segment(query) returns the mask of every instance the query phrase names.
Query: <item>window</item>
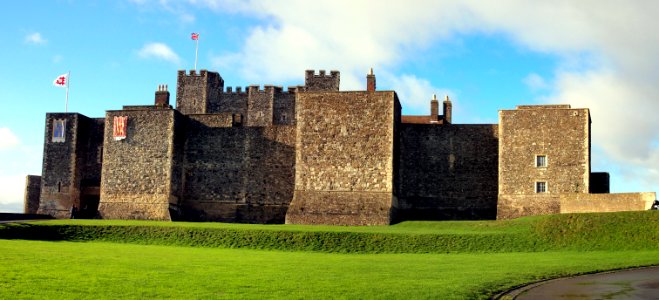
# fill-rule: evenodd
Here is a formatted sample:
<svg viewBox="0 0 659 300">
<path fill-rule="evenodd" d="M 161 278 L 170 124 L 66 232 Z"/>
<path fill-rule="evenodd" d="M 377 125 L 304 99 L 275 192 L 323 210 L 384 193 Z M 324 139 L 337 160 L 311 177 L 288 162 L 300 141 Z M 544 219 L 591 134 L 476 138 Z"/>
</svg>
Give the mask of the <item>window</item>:
<svg viewBox="0 0 659 300">
<path fill-rule="evenodd" d="M 535 186 L 536 193 L 546 193 L 547 191 L 547 183 L 545 182 L 536 182 L 536 188 Z"/>
<path fill-rule="evenodd" d="M 546 155 L 536 155 L 536 167 L 547 167 L 547 159 Z"/>
</svg>

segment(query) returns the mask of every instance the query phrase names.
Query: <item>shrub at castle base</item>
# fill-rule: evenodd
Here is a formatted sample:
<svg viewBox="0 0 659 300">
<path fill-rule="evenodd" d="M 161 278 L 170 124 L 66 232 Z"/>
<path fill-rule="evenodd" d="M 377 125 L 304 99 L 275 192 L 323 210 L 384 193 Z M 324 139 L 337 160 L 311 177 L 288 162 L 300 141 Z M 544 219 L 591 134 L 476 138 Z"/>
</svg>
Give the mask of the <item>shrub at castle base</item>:
<svg viewBox="0 0 659 300">
<path fill-rule="evenodd" d="M 360 225 L 382 225 L 402 220 L 505 219 L 529 215 L 581 211 L 645 210 L 656 197 L 655 193 L 610 194 L 608 173 L 591 173 L 590 116 L 588 109 L 574 109 L 567 105 L 518 106 L 515 110 L 500 110 L 499 124 L 453 124 L 451 99 L 430 100 L 430 115 L 402 116 L 399 99 L 395 91 L 377 91 L 375 74 L 366 75 L 366 91 L 340 91 L 340 72 L 306 71 L 304 84 L 284 89 L 278 86 L 225 87 L 219 72 L 178 71 L 175 109 L 171 105 L 167 84 L 158 86 L 153 105 L 129 106 L 106 112 L 105 118 L 89 118 L 77 113 L 48 113 L 46 117 L 42 176 L 28 176 L 26 184 L 26 212 L 45 214 L 60 218 L 90 218 L 213 221 L 257 223 Z"/>
</svg>

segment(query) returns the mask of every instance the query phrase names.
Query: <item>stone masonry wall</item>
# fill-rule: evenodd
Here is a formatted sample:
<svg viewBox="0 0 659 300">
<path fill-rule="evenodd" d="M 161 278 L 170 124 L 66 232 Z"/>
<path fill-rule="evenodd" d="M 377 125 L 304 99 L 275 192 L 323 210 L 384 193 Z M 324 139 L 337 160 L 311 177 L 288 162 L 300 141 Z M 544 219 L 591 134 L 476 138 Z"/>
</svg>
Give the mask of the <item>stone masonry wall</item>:
<svg viewBox="0 0 659 300">
<path fill-rule="evenodd" d="M 295 107 L 296 89 L 291 90 L 289 87 L 289 92 L 285 93 L 275 93 L 274 97 L 273 110 L 273 125 L 295 125 Z"/>
<path fill-rule="evenodd" d="M 26 175 L 26 183 L 24 197 L 24 214 L 36 214 L 38 210 L 39 204 L 39 200 L 41 189 L 41 176 L 31 175 Z"/>
<path fill-rule="evenodd" d="M 286 217 L 286 223 L 297 224 L 373 225 L 390 223 L 395 212 L 396 200 L 394 192 L 394 173 L 395 117 L 400 106 L 393 91 L 385 92 L 306 92 L 298 94 L 296 120 L 297 124 L 295 189 L 294 198 Z"/>
<path fill-rule="evenodd" d="M 176 109 L 183 114 L 204 114 L 210 112 L 213 107 L 217 107 L 220 100 L 220 94 L 224 88 L 224 82 L 219 73 L 202 70 L 198 73 L 191 69 L 188 75 L 182 70 L 178 71 L 176 99 Z"/>
<path fill-rule="evenodd" d="M 75 113 L 48 113 L 46 117 L 46 126 L 44 140 L 44 153 L 41 186 L 41 192 L 38 213 L 50 215 L 57 218 L 70 218 L 71 208 L 75 206 L 79 209 L 86 206 L 87 194 L 94 194 L 100 183 L 100 171 L 99 152 L 102 148 L 99 137 L 104 125 L 103 121 L 88 118 L 83 115 Z M 53 129 L 55 120 L 66 120 L 64 141 L 53 141 Z"/>
<path fill-rule="evenodd" d="M 656 198 L 656 193 L 652 192 L 644 193 L 630 193 L 608 194 L 564 194 L 560 195 L 560 213 L 578 213 L 601 212 L 637 211 L 649 210 Z"/>
<path fill-rule="evenodd" d="M 261 223 L 283 223 L 285 214 L 293 195 L 295 158 L 294 154 L 295 126 L 233 127 L 220 115 L 191 115 L 187 128 L 183 169 L 183 199 L 181 205 L 184 219 L 191 220 Z"/>
<path fill-rule="evenodd" d="M 173 193 L 172 182 L 172 173 L 174 168 L 173 159 L 175 155 L 175 120 L 182 117 L 176 111 L 169 109 L 153 110 L 109 111 L 106 114 L 106 124 L 104 138 L 104 146 L 101 190 L 99 212 L 102 218 L 115 219 L 143 219 L 170 220 L 169 204 L 176 206 L 178 199 Z M 126 139 L 116 141 L 113 137 L 113 116 L 128 116 L 128 122 L 126 132 Z"/>
<path fill-rule="evenodd" d="M 531 214 L 559 213 L 558 194 L 581 193 L 588 193 L 590 181 L 590 118 L 588 109 L 572 109 L 565 105 L 548 105 L 546 106 L 521 106 L 514 110 L 502 110 L 499 114 L 499 198 L 497 212 L 497 219 L 514 218 Z M 536 167 L 536 155 L 546 155 L 547 167 Z M 546 182 L 546 193 L 535 193 L 536 182 Z"/>
<path fill-rule="evenodd" d="M 248 109 L 246 122 L 247 126 L 269 126 L 273 124 L 273 113 L 274 91 L 274 86 L 267 86 L 261 91 L 258 86 L 250 86 L 248 93 Z"/>
<path fill-rule="evenodd" d="M 444 220 L 449 219 L 496 219 L 498 177 L 498 125 L 441 125 L 419 124 L 401 124 L 401 150 L 400 163 L 399 214 L 402 219 Z"/>
<path fill-rule="evenodd" d="M 337 71 L 331 71 L 329 75 L 327 75 L 325 70 L 320 70 L 318 75 L 315 74 L 314 70 L 305 70 L 305 91 L 328 91 L 330 92 L 339 91 L 340 83 L 340 73 Z"/>
<path fill-rule="evenodd" d="M 242 88 L 238 88 L 235 92 L 231 87 L 227 87 L 226 92 L 220 95 L 220 99 L 218 103 L 212 107 L 211 113 L 226 113 L 241 114 L 245 118 L 247 117 L 248 103 L 248 89 L 243 90 Z"/>
</svg>

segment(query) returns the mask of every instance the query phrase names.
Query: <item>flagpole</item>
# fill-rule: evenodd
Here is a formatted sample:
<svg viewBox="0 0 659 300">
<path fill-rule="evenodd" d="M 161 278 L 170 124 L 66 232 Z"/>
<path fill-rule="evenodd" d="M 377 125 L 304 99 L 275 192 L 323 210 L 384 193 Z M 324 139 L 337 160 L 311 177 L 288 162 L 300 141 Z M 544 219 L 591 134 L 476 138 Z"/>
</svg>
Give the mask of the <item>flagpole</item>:
<svg viewBox="0 0 659 300">
<path fill-rule="evenodd" d="M 195 71 L 197 70 L 197 66 L 198 50 L 198 38 L 194 41 L 196 42 L 195 59 L 195 64 L 194 69 Z"/>
<path fill-rule="evenodd" d="M 66 96 L 65 109 L 65 113 L 68 113 L 68 107 L 69 89 L 70 76 L 70 72 L 69 70 L 67 74 L 66 85 Z"/>
</svg>

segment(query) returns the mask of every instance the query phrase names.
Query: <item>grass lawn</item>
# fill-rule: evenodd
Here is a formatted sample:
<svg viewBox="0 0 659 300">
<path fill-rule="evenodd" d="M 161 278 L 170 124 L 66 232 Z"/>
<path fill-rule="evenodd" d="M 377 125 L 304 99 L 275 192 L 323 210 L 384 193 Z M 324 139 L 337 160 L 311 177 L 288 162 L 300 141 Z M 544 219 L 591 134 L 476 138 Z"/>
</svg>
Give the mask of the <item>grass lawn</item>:
<svg viewBox="0 0 659 300">
<path fill-rule="evenodd" d="M 450 299 L 473 299 L 486 298 L 496 292 L 531 281 L 567 275 L 646 265 L 659 264 L 659 212 L 585 214 L 534 217 L 510 221 L 456 222 L 407 222 L 391 226 L 372 227 L 276 226 L 233 224 L 102 221 L 61 221 L 37 222 L 26 225 L 0 225 L 0 299 L 88 299 L 165 298 L 188 299 L 237 298 L 259 299 L 264 298 L 350 298 L 412 299 L 421 298 Z"/>
<path fill-rule="evenodd" d="M 180 299 L 247 298 L 253 299 L 270 298 L 368 298 L 395 299 L 410 298 L 471 299 L 486 298 L 490 292 L 529 281 L 570 274 L 659 263 L 659 251 L 583 252 L 500 253 L 484 254 L 349 254 L 205 248 L 89 242 L 85 243 L 0 240 L 0 299 L 61 299 L 176 298 Z"/>
</svg>

